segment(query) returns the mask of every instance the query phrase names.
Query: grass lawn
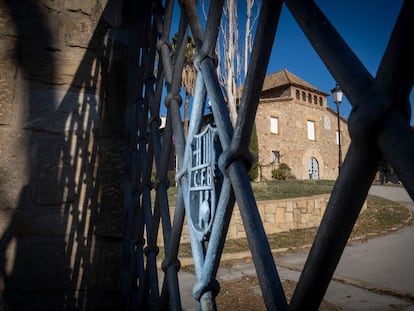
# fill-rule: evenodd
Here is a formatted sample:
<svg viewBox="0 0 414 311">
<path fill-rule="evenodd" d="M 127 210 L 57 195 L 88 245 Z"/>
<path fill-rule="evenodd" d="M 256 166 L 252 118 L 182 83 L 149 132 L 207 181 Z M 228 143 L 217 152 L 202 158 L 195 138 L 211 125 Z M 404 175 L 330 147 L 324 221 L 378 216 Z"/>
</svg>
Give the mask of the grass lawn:
<svg viewBox="0 0 414 311">
<path fill-rule="evenodd" d="M 306 196 L 311 196 L 313 195 L 330 193 L 332 190 L 335 182 L 331 180 L 268 180 L 270 181 L 258 182 L 252 182 L 251 184 L 256 200 L 273 200 Z M 170 204 L 174 206 L 177 193 L 178 187 L 170 187 L 168 190 L 168 196 Z"/>
<path fill-rule="evenodd" d="M 273 200 L 307 196 L 330 193 L 332 190 L 334 185 L 334 181 L 330 180 L 270 180 L 272 181 L 260 182 L 256 182 L 252 183 L 252 188 L 255 194 L 256 200 Z"/>
</svg>

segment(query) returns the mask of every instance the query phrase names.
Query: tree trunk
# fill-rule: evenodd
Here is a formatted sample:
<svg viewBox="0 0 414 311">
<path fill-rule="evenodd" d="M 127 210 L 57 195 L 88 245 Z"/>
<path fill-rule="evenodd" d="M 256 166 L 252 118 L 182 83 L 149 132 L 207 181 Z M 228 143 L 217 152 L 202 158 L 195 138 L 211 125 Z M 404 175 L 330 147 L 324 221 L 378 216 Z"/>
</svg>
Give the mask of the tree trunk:
<svg viewBox="0 0 414 311">
<path fill-rule="evenodd" d="M 184 125 L 183 126 L 184 136 L 187 137 L 188 132 L 189 110 L 189 100 L 190 94 L 186 92 L 185 98 L 184 109 L 184 116 L 183 121 Z"/>
<path fill-rule="evenodd" d="M 248 58 L 251 51 L 250 47 L 251 35 L 251 18 L 252 8 L 254 1 L 252 0 L 246 0 L 246 21 L 245 28 L 244 49 L 244 53 L 243 57 L 244 65 L 243 67 L 244 71 L 244 81 L 246 78 L 248 66 Z"/>
<path fill-rule="evenodd" d="M 229 26 L 228 31 L 229 31 L 228 38 L 227 64 L 227 73 L 226 88 L 227 102 L 229 109 L 230 118 L 234 127 L 237 119 L 237 112 L 235 98 L 235 53 L 237 41 L 237 37 L 235 35 L 237 28 L 237 15 L 236 11 L 237 9 L 236 5 L 236 1 L 228 1 Z"/>
</svg>

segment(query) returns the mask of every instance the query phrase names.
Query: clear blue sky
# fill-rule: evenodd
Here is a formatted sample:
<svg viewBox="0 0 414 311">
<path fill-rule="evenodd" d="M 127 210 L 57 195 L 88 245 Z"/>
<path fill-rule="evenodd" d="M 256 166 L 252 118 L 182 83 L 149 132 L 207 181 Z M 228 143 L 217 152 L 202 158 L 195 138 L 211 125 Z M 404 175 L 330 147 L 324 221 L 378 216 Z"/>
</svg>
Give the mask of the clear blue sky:
<svg viewBox="0 0 414 311">
<path fill-rule="evenodd" d="M 371 74 L 375 77 L 377 70 L 386 47 L 403 1 L 397 0 L 314 0 L 318 5 Z M 285 5 L 283 7 L 267 73 L 272 73 L 284 69 L 288 70 L 319 89 L 327 93 L 337 84 L 312 47 Z M 347 118 L 351 110 L 351 106 L 345 96 L 341 108 L 341 115 Z M 178 20 L 179 12 L 177 3 L 174 10 L 175 20 Z M 336 109 L 331 95 L 328 99 L 328 105 Z M 411 91 L 410 101 L 413 111 L 414 92 Z M 244 0 L 239 0 L 239 4 L 244 6 Z M 414 117 L 412 113 L 411 124 L 414 124 Z M 244 18 L 239 14 L 239 20 Z"/>
<path fill-rule="evenodd" d="M 402 0 L 317 0 L 315 1 L 357 56 L 374 77 L 386 47 L 402 4 Z M 329 93 L 336 83 L 298 26 L 286 6 L 283 6 L 281 17 L 268 69 L 268 74 L 285 68 L 321 90 Z M 341 114 L 348 118 L 351 107 L 345 96 L 341 109 Z M 327 98 L 329 106 L 334 107 L 332 96 Z M 410 97 L 413 110 L 414 92 L 412 91 Z M 412 115 L 411 125 L 414 119 Z"/>
</svg>

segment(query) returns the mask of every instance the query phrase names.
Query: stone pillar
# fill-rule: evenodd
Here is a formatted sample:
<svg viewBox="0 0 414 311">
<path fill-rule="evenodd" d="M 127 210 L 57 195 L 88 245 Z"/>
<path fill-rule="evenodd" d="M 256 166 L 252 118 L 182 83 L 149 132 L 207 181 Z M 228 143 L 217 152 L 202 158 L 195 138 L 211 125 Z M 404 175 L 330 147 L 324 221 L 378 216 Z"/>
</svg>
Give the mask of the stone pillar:
<svg viewBox="0 0 414 311">
<path fill-rule="evenodd" d="M 102 309 L 117 309 L 120 304 L 119 273 L 120 269 L 123 166 L 123 108 L 125 100 L 126 62 L 125 47 L 111 39 L 109 26 L 103 18 L 106 0 L 29 0 L 11 1 L 0 1 L 0 133 L 0 267 L 0 309 L 16 310 L 33 308 L 41 310 Z"/>
</svg>

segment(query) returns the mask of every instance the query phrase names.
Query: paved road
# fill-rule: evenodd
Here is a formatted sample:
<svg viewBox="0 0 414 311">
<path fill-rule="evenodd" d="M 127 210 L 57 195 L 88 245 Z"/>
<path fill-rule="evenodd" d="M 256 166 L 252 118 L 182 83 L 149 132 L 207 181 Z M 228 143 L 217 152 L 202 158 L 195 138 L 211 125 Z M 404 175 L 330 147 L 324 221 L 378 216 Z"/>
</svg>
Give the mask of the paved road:
<svg viewBox="0 0 414 311">
<path fill-rule="evenodd" d="M 371 239 L 367 242 L 353 243 L 346 247 L 335 272 L 335 276 L 369 287 L 391 291 L 397 294 L 409 293 L 414 296 L 414 224 L 385 236 Z M 325 298 L 344 310 L 398 310 L 395 305 L 405 306 L 405 310 L 414 310 L 414 305 L 402 300 L 387 296 L 374 294 L 365 290 L 358 290 L 353 286 L 346 286 L 340 291 L 337 282 L 331 282 L 327 292 Z M 414 203 L 403 188 L 373 186 L 369 193 L 380 196 L 405 204 L 414 212 Z M 296 253 L 280 259 L 278 264 L 290 266 L 303 267 L 308 253 Z"/>
<path fill-rule="evenodd" d="M 409 293 L 414 296 L 414 224 L 385 236 L 372 239 L 364 243 L 353 243 L 347 246 L 335 273 L 335 277 L 345 280 L 358 286 L 346 284 L 332 280 L 324 298 L 337 306 L 340 310 L 353 311 L 393 311 L 397 310 L 414 311 L 414 303 L 391 296 L 378 294 L 366 288 L 386 289 L 397 294 Z M 307 256 L 307 252 L 302 252 L 289 255 L 278 259 L 276 263 L 281 280 L 289 279 L 297 281 Z M 256 275 L 255 270 L 252 263 L 237 262 L 230 268 L 220 268 L 217 277 L 220 282 L 238 279 L 245 275 Z M 380 196 L 405 204 L 414 211 L 414 203 L 403 188 L 373 186 L 369 193 Z M 180 273 L 182 302 L 184 310 L 194 310 L 194 302 L 191 296 L 191 292 L 194 281 L 194 276 L 187 273 Z"/>
<path fill-rule="evenodd" d="M 407 192 L 404 188 L 395 187 L 381 186 L 377 186 L 373 185 L 370 190 L 369 194 L 380 196 L 396 202 L 407 203 L 411 205 L 411 208 L 413 203 L 413 202 Z"/>
</svg>

